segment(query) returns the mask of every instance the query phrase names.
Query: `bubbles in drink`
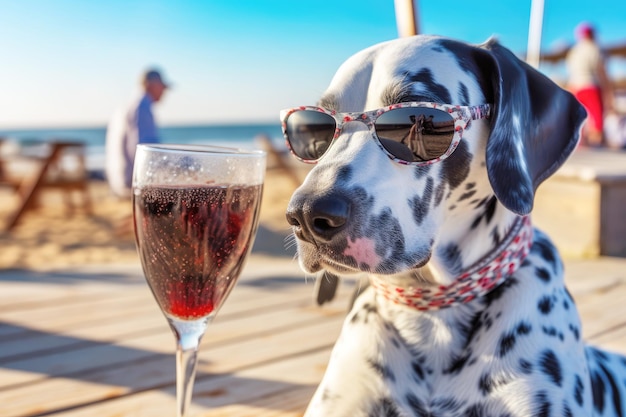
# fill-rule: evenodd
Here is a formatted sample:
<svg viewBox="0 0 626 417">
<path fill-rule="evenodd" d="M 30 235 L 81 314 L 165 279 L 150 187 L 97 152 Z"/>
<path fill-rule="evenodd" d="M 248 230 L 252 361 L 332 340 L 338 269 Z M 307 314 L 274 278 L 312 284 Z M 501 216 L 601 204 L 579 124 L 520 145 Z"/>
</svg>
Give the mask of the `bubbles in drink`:
<svg viewBox="0 0 626 417">
<path fill-rule="evenodd" d="M 138 249 L 148 283 L 158 303 L 166 315 L 185 320 L 193 320 L 216 313 L 236 282 L 247 254 L 252 246 L 262 186 L 221 186 L 214 184 L 192 188 L 171 186 L 145 186 L 133 195 L 136 237 Z"/>
</svg>

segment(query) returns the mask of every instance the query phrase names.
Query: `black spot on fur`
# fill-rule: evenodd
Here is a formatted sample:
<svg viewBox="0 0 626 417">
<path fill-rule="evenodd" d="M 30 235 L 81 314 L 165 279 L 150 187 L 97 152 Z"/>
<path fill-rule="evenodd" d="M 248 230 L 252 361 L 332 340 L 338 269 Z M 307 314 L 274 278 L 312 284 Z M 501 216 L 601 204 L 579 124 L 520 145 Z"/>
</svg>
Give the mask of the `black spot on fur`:
<svg viewBox="0 0 626 417">
<path fill-rule="evenodd" d="M 437 207 L 440 205 L 443 200 L 444 195 L 445 191 L 445 185 L 444 183 L 440 183 L 436 188 L 435 193 L 434 206 Z"/>
<path fill-rule="evenodd" d="M 511 288 L 518 285 L 518 280 L 513 276 L 507 279 L 500 285 L 496 287 L 491 291 L 484 297 L 486 305 L 489 306 L 499 299 Z"/>
<path fill-rule="evenodd" d="M 474 229 L 479 226 L 483 218 L 488 226 L 492 219 L 496 209 L 497 205 L 497 200 L 494 196 L 488 200 L 485 204 L 485 208 L 483 212 L 477 216 L 473 223 L 472 222 L 471 228 Z"/>
<path fill-rule="evenodd" d="M 441 397 L 432 399 L 429 404 L 426 403 L 411 392 L 410 392 L 405 395 L 406 402 L 415 417 L 429 417 L 458 416 L 465 402 L 452 397 Z"/>
<path fill-rule="evenodd" d="M 484 198 L 477 203 L 475 207 L 477 209 L 483 206 L 492 199 L 494 198 L 493 196 L 489 196 Z"/>
<path fill-rule="evenodd" d="M 530 374 L 532 371 L 533 367 L 532 363 L 522 358 L 519 361 L 519 366 L 522 373 L 526 374 Z"/>
<path fill-rule="evenodd" d="M 427 175 L 430 171 L 430 167 L 428 166 L 415 166 L 414 168 L 413 175 L 416 180 L 418 180 L 422 178 Z"/>
<path fill-rule="evenodd" d="M 615 411 L 615 415 L 619 416 L 623 416 L 622 406 L 621 401 L 620 391 L 612 373 L 605 367 L 603 363 L 598 362 L 598 366 L 603 373 L 605 377 L 609 384 L 611 391 L 611 398 L 613 407 Z"/>
<path fill-rule="evenodd" d="M 423 68 L 416 73 L 410 74 L 406 74 L 405 81 L 413 83 L 420 83 L 424 85 L 425 89 L 430 93 L 434 95 L 438 98 L 444 103 L 452 103 L 452 98 L 450 93 L 448 89 L 443 85 L 436 82 L 433 75 L 432 71 L 428 68 Z"/>
<path fill-rule="evenodd" d="M 500 244 L 501 240 L 501 237 L 497 228 L 495 226 L 491 233 L 492 241 L 493 246 L 496 247 Z"/>
<path fill-rule="evenodd" d="M 478 383 L 478 388 L 483 396 L 485 397 L 492 393 L 495 390 L 511 382 L 511 379 L 506 377 L 502 375 L 495 377 L 486 373 L 480 376 Z"/>
<path fill-rule="evenodd" d="M 433 187 L 434 181 L 432 177 L 428 177 L 425 188 L 423 193 L 421 197 L 416 195 L 413 199 L 408 202 L 412 209 L 413 218 L 418 225 L 422 225 L 421 224 L 428 213 L 430 205 L 432 201 L 433 195 Z"/>
<path fill-rule="evenodd" d="M 556 273 L 557 267 L 557 261 L 555 255 L 555 251 L 554 247 L 550 242 L 543 238 L 536 238 L 531 248 L 531 252 L 539 255 L 543 259 L 550 264 Z"/>
<path fill-rule="evenodd" d="M 419 398 L 412 393 L 408 393 L 406 396 L 406 400 L 408 405 L 413 412 L 415 416 L 428 416 L 431 414 L 427 412 L 426 405 Z"/>
<path fill-rule="evenodd" d="M 603 413 L 605 405 L 604 403 L 605 387 L 604 381 L 600 373 L 594 370 L 593 369 L 590 373 L 591 384 L 594 407 L 599 413 Z"/>
<path fill-rule="evenodd" d="M 578 341 L 580 338 L 580 331 L 578 327 L 572 324 L 569 324 L 569 329 L 572 333 L 576 341 Z"/>
<path fill-rule="evenodd" d="M 517 340 L 517 336 L 524 336 L 529 334 L 532 329 L 531 325 L 525 322 L 520 322 L 513 331 L 505 333 L 501 336 L 499 343 L 499 348 L 498 353 L 500 357 L 503 357 L 513 349 L 515 345 Z"/>
<path fill-rule="evenodd" d="M 530 333 L 532 330 L 532 326 L 528 323 L 523 321 L 519 323 L 516 330 L 518 335 L 526 335 Z"/>
<path fill-rule="evenodd" d="M 431 410 L 429 415 L 433 416 L 437 416 L 458 415 L 458 413 L 464 404 L 465 402 L 452 397 L 443 397 L 437 398 L 431 401 Z"/>
<path fill-rule="evenodd" d="M 379 362 L 373 359 L 368 359 L 368 363 L 373 370 L 384 379 L 395 383 L 396 378 L 394 374 L 389 367 L 383 365 Z"/>
<path fill-rule="evenodd" d="M 461 195 L 457 201 L 460 202 L 468 199 L 472 197 L 476 192 L 476 190 L 471 190 Z"/>
<path fill-rule="evenodd" d="M 417 361 L 413 361 L 412 364 L 412 368 L 417 379 L 421 381 L 424 379 L 425 375 L 424 376 L 424 371 L 421 364 Z"/>
<path fill-rule="evenodd" d="M 550 282 L 551 278 L 551 275 L 549 271 L 542 267 L 537 267 L 535 270 L 535 274 L 541 281 L 546 282 Z"/>
<path fill-rule="evenodd" d="M 368 413 L 368 417 L 401 417 L 401 415 L 397 408 L 389 398 L 383 398 L 378 401 L 372 408 Z"/>
<path fill-rule="evenodd" d="M 466 106 L 470 105 L 470 101 L 469 92 L 467 86 L 463 83 L 459 83 L 459 97 L 460 99 L 459 104 Z"/>
<path fill-rule="evenodd" d="M 584 402 L 584 396 L 583 398 L 584 390 L 584 386 L 581 378 L 579 375 L 575 375 L 574 396 L 574 398 L 577 404 L 581 407 L 583 406 Z"/>
<path fill-rule="evenodd" d="M 442 259 L 442 261 L 449 270 L 456 274 L 461 272 L 463 266 L 462 263 L 462 254 L 460 248 L 455 244 L 450 244 L 438 250 L 439 255 Z"/>
<path fill-rule="evenodd" d="M 547 350 L 542 353 L 539 363 L 539 367 L 543 373 L 550 377 L 551 381 L 556 385 L 560 387 L 562 383 L 562 371 L 560 363 L 555 353 L 551 350 Z"/>
<path fill-rule="evenodd" d="M 506 333 L 502 335 L 499 342 L 499 346 L 498 353 L 500 357 L 503 357 L 512 350 L 516 342 L 516 338 L 515 334 L 511 332 L 512 333 Z"/>
<path fill-rule="evenodd" d="M 400 348 L 401 346 L 401 344 L 399 340 L 395 337 L 391 336 L 390 339 L 395 348 Z"/>
<path fill-rule="evenodd" d="M 605 362 L 609 360 L 609 356 L 604 352 L 600 350 L 595 348 L 591 348 L 590 350 L 594 357 L 596 359 L 599 361 L 605 361 Z"/>
<path fill-rule="evenodd" d="M 477 403 L 470 406 L 466 409 L 462 416 L 463 417 L 491 417 L 487 412 L 488 408 L 486 404 L 481 403 Z M 501 416 L 504 417 L 508 417 L 506 416 Z"/>
<path fill-rule="evenodd" d="M 455 59 L 462 70 L 477 80 L 480 85 L 480 91 L 484 92 L 486 99 L 493 98 L 493 88 L 491 80 L 488 76 L 481 76 L 477 77 L 477 74 L 487 74 L 491 75 L 491 68 L 488 64 L 484 66 L 485 60 L 476 48 L 469 47 L 465 44 L 449 39 L 440 39 L 437 44 L 451 52 L 451 56 Z"/>
<path fill-rule="evenodd" d="M 555 337 L 562 341 L 564 340 L 564 334 L 556 329 L 557 328 L 553 326 L 547 327 L 548 326 L 543 326 L 542 328 L 542 332 L 548 336 L 553 337 Z"/>
<path fill-rule="evenodd" d="M 469 151 L 467 143 L 462 140 L 459 144 L 454 152 L 448 158 L 441 162 L 441 180 L 448 183 L 451 191 L 459 186 L 467 177 L 469 173 L 470 165 L 472 159 L 472 155 Z"/>
<path fill-rule="evenodd" d="M 469 362 L 471 356 L 473 352 L 471 348 L 469 348 L 463 352 L 463 354 L 455 358 L 452 362 L 450 367 L 444 371 L 444 374 L 458 374 Z"/>
<path fill-rule="evenodd" d="M 337 170 L 337 174 L 336 176 L 337 182 L 341 183 L 345 183 L 349 182 L 352 178 L 353 172 L 353 168 L 349 165 L 343 165 Z"/>
<path fill-rule="evenodd" d="M 563 417 L 574 417 L 574 416 L 570 408 L 567 403 L 564 403 L 563 406 Z"/>
<path fill-rule="evenodd" d="M 461 333 L 465 340 L 463 353 L 454 358 L 449 368 L 444 371 L 444 374 L 457 374 L 467 365 L 471 365 L 476 361 L 471 359 L 473 352 L 471 346 L 472 342 L 478 340 L 477 334 L 478 335 L 483 326 L 490 326 L 491 320 L 489 317 L 489 311 L 487 310 L 483 313 L 481 312 L 474 315 L 469 322 L 469 325 L 463 325 L 460 327 Z"/>
<path fill-rule="evenodd" d="M 364 323 L 368 323 L 369 317 L 372 314 L 377 314 L 377 309 L 376 305 L 373 305 L 369 303 L 365 303 L 361 309 L 354 312 L 353 316 L 349 319 L 351 323 L 357 323 L 361 319 Z"/>
<path fill-rule="evenodd" d="M 549 314 L 552 310 L 554 306 L 554 304 L 553 300 L 551 296 L 545 295 L 538 302 L 538 308 L 541 313 L 545 315 Z"/>
<path fill-rule="evenodd" d="M 490 394 L 493 388 L 493 381 L 490 375 L 485 373 L 486 374 L 481 375 L 478 385 L 480 391 L 483 396 L 486 396 Z"/>
<path fill-rule="evenodd" d="M 536 417 L 549 417 L 551 409 L 551 403 L 546 392 L 544 391 L 539 391 L 535 396 L 535 402 L 537 409 L 533 416 Z"/>
</svg>

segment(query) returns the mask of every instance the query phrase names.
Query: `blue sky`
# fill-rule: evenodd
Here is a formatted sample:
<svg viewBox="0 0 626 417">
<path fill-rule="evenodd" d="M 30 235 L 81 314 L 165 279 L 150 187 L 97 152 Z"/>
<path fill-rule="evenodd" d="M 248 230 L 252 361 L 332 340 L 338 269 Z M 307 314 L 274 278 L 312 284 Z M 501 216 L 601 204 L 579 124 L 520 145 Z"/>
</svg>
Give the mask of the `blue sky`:
<svg viewBox="0 0 626 417">
<path fill-rule="evenodd" d="M 0 127 L 103 126 L 114 110 L 136 93 L 139 75 L 145 66 L 158 65 L 175 85 L 155 110 L 161 125 L 243 122 L 276 121 L 281 108 L 314 103 L 326 87 L 338 66 L 352 54 L 370 45 L 398 37 L 393 0 L 206 0 L 199 1 L 151 0 L 109 0 L 105 1 L 61 0 L 0 0 Z M 531 1 L 506 0 L 461 1 L 419 0 L 419 21 L 422 33 L 434 33 L 479 44 L 493 34 L 517 54 L 526 50 Z M 626 40 L 626 1 L 546 0 L 542 44 L 544 49 L 573 40 L 572 29 L 583 19 L 598 25 L 600 42 L 609 45 Z"/>
</svg>

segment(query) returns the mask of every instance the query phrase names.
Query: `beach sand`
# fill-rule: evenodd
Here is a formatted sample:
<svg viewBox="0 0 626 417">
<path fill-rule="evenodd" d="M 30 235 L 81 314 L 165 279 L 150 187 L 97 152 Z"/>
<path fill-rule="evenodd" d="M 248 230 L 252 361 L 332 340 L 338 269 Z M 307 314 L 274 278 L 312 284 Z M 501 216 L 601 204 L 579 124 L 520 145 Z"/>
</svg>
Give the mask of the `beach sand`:
<svg viewBox="0 0 626 417">
<path fill-rule="evenodd" d="M 131 213 L 131 202 L 114 198 L 105 181 L 92 180 L 89 186 L 89 193 L 93 203 L 93 211 L 91 215 L 84 213 L 80 207 L 73 213 L 65 206 L 62 193 L 54 190 L 44 192 L 38 207 L 26 213 L 11 232 L 0 231 L 0 269 L 29 269 L 43 271 L 88 264 L 139 263 L 132 232 L 120 233 L 119 226 Z M 295 248 L 285 240 L 290 233 L 284 212 L 296 184 L 283 170 L 274 168 L 267 171 L 258 233 L 253 251 L 264 256 L 294 257 Z M 18 203 L 17 195 L 8 188 L 0 188 L 0 230 L 4 230 L 4 225 Z M 307 174 L 303 170 L 301 178 Z M 74 196 L 77 202 L 80 196 Z"/>
</svg>

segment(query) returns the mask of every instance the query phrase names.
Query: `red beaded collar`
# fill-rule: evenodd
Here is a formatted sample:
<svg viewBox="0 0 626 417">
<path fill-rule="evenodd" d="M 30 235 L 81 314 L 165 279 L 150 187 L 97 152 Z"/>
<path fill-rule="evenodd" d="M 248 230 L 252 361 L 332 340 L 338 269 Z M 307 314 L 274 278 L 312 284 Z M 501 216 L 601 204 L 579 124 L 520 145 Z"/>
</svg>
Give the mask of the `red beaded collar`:
<svg viewBox="0 0 626 417">
<path fill-rule="evenodd" d="M 533 228 L 529 216 L 519 217 L 510 231 L 494 252 L 477 262 L 465 272 L 458 276 L 451 285 L 426 288 L 406 288 L 396 287 L 386 282 L 383 277 L 374 276 L 370 277 L 370 282 L 377 292 L 389 300 L 395 303 L 409 306 L 421 311 L 434 310 L 445 308 L 470 301 L 486 294 L 501 283 L 515 272 L 529 253 L 533 238 Z"/>
</svg>

